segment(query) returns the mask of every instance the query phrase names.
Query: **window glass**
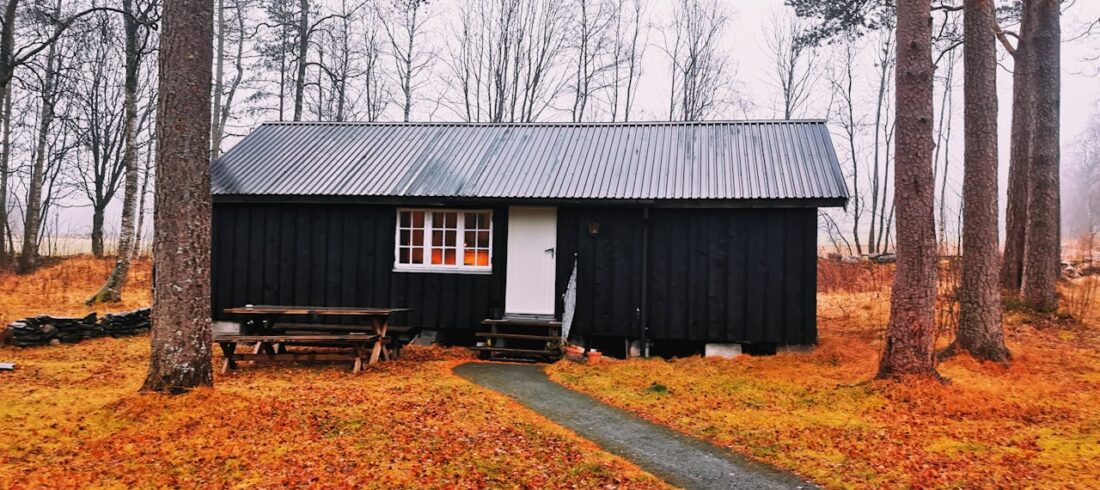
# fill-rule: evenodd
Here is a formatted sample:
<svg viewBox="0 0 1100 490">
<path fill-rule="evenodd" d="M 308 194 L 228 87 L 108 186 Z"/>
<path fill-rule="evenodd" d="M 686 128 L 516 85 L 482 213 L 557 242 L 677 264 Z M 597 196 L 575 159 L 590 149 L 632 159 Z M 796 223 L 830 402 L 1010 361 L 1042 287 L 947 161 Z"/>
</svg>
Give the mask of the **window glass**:
<svg viewBox="0 0 1100 490">
<path fill-rule="evenodd" d="M 490 211 L 431 210 L 399 209 L 397 220 L 397 238 L 395 260 L 395 268 L 402 270 L 447 270 L 456 271 L 469 270 L 486 271 L 491 270 L 491 239 L 492 215 Z"/>
</svg>

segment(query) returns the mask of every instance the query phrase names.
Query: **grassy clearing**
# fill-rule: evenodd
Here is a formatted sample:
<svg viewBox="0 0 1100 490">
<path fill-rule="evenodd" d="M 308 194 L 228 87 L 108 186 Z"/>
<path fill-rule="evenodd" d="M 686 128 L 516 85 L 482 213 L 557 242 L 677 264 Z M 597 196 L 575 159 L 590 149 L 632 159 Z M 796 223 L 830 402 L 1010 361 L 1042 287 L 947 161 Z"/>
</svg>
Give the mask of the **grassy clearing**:
<svg viewBox="0 0 1100 490">
<path fill-rule="evenodd" d="M 55 316 L 83 317 L 94 309 L 85 306 L 84 302 L 101 287 L 113 268 L 116 261 L 112 258 L 97 259 L 90 256 L 78 256 L 55 261 L 29 275 L 19 275 L 0 269 L 0 325 L 5 325 L 11 321 L 33 315 L 48 314 Z M 123 291 L 123 301 L 115 304 L 97 305 L 94 310 L 101 313 L 126 311 L 149 306 L 151 302 L 151 260 L 147 257 L 133 261 L 127 286 Z"/>
<path fill-rule="evenodd" d="M 947 386 L 934 382 L 905 383 L 873 382 L 889 307 L 887 280 L 847 277 L 846 281 L 862 291 L 836 291 L 819 294 L 820 346 L 808 353 L 784 353 L 771 357 L 743 357 L 732 360 L 690 358 L 671 360 L 610 361 L 594 366 L 562 362 L 550 368 L 552 379 L 691 435 L 707 439 L 736 451 L 796 472 L 830 488 L 934 488 L 987 487 L 1100 488 L 1100 330 L 1092 319 L 1080 322 L 1041 318 L 1014 310 L 1006 314 L 1008 344 L 1015 358 L 1009 369 L 960 357 L 940 365 L 940 372 L 952 381 Z M 1075 285 L 1067 285 L 1066 296 L 1072 296 Z"/>
<path fill-rule="evenodd" d="M 347 365 L 252 366 L 216 379 L 216 387 L 177 397 L 137 394 L 149 359 L 147 337 L 94 339 L 79 344 L 31 349 L 0 347 L 0 360 L 18 362 L 20 369 L 0 376 L 0 488 L 172 488 L 221 487 L 420 488 L 664 488 L 655 478 L 506 399 L 452 375 L 452 366 L 472 359 L 465 349 L 409 348 L 401 361 L 380 364 L 360 375 L 351 375 Z M 107 262 L 78 257 L 22 278 L 0 276 L 4 320 L 48 311 L 53 314 L 84 314 L 81 302 L 98 287 L 99 279 L 80 280 L 90 270 L 97 278 Z M 142 292 L 128 291 L 129 302 L 118 309 L 141 306 Z M 134 286 L 148 286 L 147 266 Z"/>
</svg>

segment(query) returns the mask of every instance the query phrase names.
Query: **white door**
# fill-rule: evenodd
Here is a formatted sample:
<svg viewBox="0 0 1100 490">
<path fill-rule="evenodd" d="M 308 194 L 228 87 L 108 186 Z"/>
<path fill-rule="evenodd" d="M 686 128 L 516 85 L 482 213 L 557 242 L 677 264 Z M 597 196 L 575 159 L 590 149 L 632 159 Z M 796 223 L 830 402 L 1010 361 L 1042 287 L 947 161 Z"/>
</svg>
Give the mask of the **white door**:
<svg viewBox="0 0 1100 490">
<path fill-rule="evenodd" d="M 520 315 L 554 315 L 554 306 L 556 240 L 556 208 L 548 207 L 510 207 L 508 223 L 506 291 L 506 313 Z"/>
</svg>

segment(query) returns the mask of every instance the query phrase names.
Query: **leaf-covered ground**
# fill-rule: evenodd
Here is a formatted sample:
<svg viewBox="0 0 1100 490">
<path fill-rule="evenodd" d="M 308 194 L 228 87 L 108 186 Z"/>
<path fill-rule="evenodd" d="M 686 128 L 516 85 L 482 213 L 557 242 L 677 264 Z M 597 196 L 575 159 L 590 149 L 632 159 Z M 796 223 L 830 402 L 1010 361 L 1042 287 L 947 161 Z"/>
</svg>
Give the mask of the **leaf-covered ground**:
<svg viewBox="0 0 1100 490">
<path fill-rule="evenodd" d="M 22 350 L 0 346 L 0 360 L 21 363 L 16 373 L 0 373 L 0 488 L 69 487 L 616 487 L 646 488 L 663 486 L 645 473 L 505 399 L 454 377 L 449 368 L 469 358 L 464 350 L 414 349 L 404 359 L 352 376 L 346 365 L 250 366 L 217 380 L 217 388 L 174 398 L 136 394 L 148 357 L 147 337 L 97 340 L 75 345 Z M 663 424 L 794 471 L 826 487 L 878 488 L 883 487 L 949 488 L 978 487 L 1100 488 L 1100 330 L 1095 319 L 1081 323 L 1008 312 L 1008 343 L 1016 358 L 1008 370 L 961 357 L 939 366 L 951 384 L 872 382 L 888 310 L 888 277 L 825 270 L 847 287 L 819 294 L 820 345 L 814 351 L 730 360 L 703 359 L 607 361 L 594 367 L 562 362 L 549 369 L 554 379 Z M 88 311 L 82 304 L 111 269 L 111 261 L 76 257 L 22 278 L 0 271 L 0 322 L 40 313 L 80 316 Z M 102 313 L 148 305 L 148 262 L 140 262 L 124 304 L 99 309 Z M 1066 298 L 1080 296 L 1070 285 Z"/>
<path fill-rule="evenodd" d="M 82 317 L 93 310 L 100 313 L 124 311 L 148 307 L 151 301 L 151 261 L 146 257 L 133 261 L 127 285 L 123 292 L 123 302 L 93 307 L 84 306 L 84 302 L 100 288 L 114 267 L 114 258 L 97 259 L 90 256 L 78 256 L 61 260 L 48 259 L 48 264 L 30 275 L 18 275 L 0 268 L 0 325 L 29 316 L 45 314 L 56 316 Z"/>
<path fill-rule="evenodd" d="M 464 349 L 410 348 L 399 362 L 385 363 L 360 375 L 351 375 L 348 363 L 336 364 L 249 366 L 216 380 L 216 387 L 177 397 L 137 394 L 149 358 L 147 337 L 123 339 L 95 339 L 79 344 L 30 349 L 0 347 L 0 360 L 20 363 L 16 372 L 0 373 L 0 488 L 128 488 L 263 487 L 384 488 L 659 488 L 665 485 L 625 461 L 612 456 L 503 397 L 454 376 L 450 368 L 471 358 Z M 0 275 L 0 302 L 5 320 L 38 313 L 82 314 L 81 301 L 93 292 L 99 280 L 80 280 L 77 269 L 99 271 L 99 261 L 80 257 L 19 280 Z M 46 280 L 69 289 L 64 295 L 36 285 Z M 21 287 L 32 283 L 33 292 L 15 292 L 6 286 Z M 32 305 L 35 293 L 51 302 Z M 140 303 L 140 292 L 129 301 Z"/>
<path fill-rule="evenodd" d="M 1015 311 L 1006 314 L 1008 343 L 1015 359 L 1008 369 L 964 357 L 948 361 L 938 368 L 951 384 L 873 382 L 888 312 L 887 284 L 870 277 L 866 282 L 882 289 L 868 292 L 836 292 L 819 295 L 820 346 L 808 353 L 787 352 L 770 357 L 742 357 L 731 360 L 701 359 L 611 361 L 593 366 L 561 362 L 550 369 L 552 378 L 654 421 L 793 471 L 830 488 L 1100 488 L 1100 330 L 1095 325 L 1039 319 Z"/>
</svg>

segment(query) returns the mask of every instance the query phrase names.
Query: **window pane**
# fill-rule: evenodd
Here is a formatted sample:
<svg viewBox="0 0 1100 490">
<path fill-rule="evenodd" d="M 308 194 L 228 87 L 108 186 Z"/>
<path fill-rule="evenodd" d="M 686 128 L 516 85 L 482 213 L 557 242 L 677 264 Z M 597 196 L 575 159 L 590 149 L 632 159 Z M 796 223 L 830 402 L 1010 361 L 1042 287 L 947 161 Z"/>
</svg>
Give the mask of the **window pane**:
<svg viewBox="0 0 1100 490">
<path fill-rule="evenodd" d="M 464 234 L 464 246 L 468 248 L 489 248 L 489 243 L 490 233 L 487 231 L 466 231 Z"/>
<path fill-rule="evenodd" d="M 427 211 L 409 210 L 399 210 L 397 219 L 396 263 L 402 265 L 419 265 L 436 266 L 441 268 L 458 267 L 468 267 L 487 268 L 491 266 L 489 257 L 491 244 L 491 212 L 432 210 Z"/>
<path fill-rule="evenodd" d="M 457 213 L 441 212 L 435 212 L 433 215 L 433 228 L 438 229 L 453 229 L 457 228 Z"/>
<path fill-rule="evenodd" d="M 489 266 L 489 256 L 488 251 L 470 250 L 466 250 L 464 256 L 464 265 L 471 266 Z"/>
</svg>

